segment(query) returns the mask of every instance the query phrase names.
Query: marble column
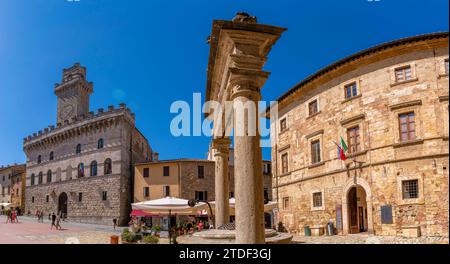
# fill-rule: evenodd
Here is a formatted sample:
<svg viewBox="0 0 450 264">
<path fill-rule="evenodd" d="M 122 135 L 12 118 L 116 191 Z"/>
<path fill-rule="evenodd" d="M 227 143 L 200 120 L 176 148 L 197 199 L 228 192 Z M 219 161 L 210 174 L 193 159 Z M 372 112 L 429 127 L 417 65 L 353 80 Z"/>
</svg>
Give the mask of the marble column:
<svg viewBox="0 0 450 264">
<path fill-rule="evenodd" d="M 229 186 L 228 167 L 229 147 L 230 149 L 231 140 L 228 138 L 216 138 L 213 140 L 213 144 L 215 163 L 215 229 L 225 224 L 229 223 L 229 210 L 230 212 L 229 203 Z"/>
<path fill-rule="evenodd" d="M 249 111 L 242 112 L 238 112 L 235 106 L 234 111 L 234 156 L 235 178 L 235 196 L 236 202 L 235 206 L 236 222 L 236 243 L 241 244 L 261 244 L 265 243 L 264 211 L 264 181 L 262 173 L 262 157 L 260 144 L 258 108 L 257 110 L 258 101 L 261 99 L 260 88 L 263 84 L 258 80 L 267 78 L 268 74 L 262 71 L 234 70 L 231 78 L 233 91 L 231 98 L 234 105 L 251 105 L 253 102 L 256 108 L 254 112 Z M 247 117 L 242 118 L 244 113 L 248 113 Z M 245 131 L 238 131 L 240 126 Z M 256 128 L 256 131 L 251 128 L 252 127 Z M 252 131 L 257 132 L 252 135 Z"/>
</svg>

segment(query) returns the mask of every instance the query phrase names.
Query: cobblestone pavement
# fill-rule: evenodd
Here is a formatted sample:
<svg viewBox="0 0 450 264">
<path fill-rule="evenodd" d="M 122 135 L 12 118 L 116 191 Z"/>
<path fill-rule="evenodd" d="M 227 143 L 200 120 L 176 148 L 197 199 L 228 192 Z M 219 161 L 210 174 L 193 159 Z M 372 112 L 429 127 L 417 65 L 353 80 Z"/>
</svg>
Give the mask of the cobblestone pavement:
<svg viewBox="0 0 450 264">
<path fill-rule="evenodd" d="M 308 237 L 299 235 L 295 235 L 293 239 L 293 243 L 300 244 L 449 244 L 449 237 L 431 237 L 409 238 L 386 236 L 378 236 L 370 235 L 366 233 L 362 233 L 360 234 L 342 235 L 332 236 Z"/>
<path fill-rule="evenodd" d="M 50 229 L 51 221 L 47 219 L 44 219 L 44 223 L 38 223 L 36 217 L 19 216 L 19 223 L 10 224 L 10 223 L 6 224 L 6 216 L 0 216 L 0 244 L 74 244 L 78 243 L 83 244 L 109 244 L 112 235 L 119 235 L 119 242 L 121 244 L 120 237 L 123 227 L 117 227 L 115 231 L 112 226 L 108 226 L 91 224 L 85 224 L 69 222 L 65 221 L 61 222 L 62 230 Z M 168 244 L 168 238 L 160 238 L 160 244 Z"/>
</svg>

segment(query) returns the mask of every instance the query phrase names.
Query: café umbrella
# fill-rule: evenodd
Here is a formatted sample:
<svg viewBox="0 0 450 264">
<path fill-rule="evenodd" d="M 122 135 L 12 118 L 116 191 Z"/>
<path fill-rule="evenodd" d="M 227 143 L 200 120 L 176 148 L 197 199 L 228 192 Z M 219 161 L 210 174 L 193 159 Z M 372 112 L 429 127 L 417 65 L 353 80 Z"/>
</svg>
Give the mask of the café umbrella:
<svg viewBox="0 0 450 264">
<path fill-rule="evenodd" d="M 132 204 L 132 210 L 140 210 L 147 213 L 156 214 L 169 214 L 169 220 L 172 214 L 185 215 L 195 215 L 197 212 L 206 208 L 206 204 L 201 202 L 196 204 L 195 206 L 188 206 L 188 200 L 178 198 L 174 197 L 167 197 L 158 199 L 141 202 L 135 203 Z M 171 244 L 171 233 L 169 230 L 169 241 Z"/>
</svg>

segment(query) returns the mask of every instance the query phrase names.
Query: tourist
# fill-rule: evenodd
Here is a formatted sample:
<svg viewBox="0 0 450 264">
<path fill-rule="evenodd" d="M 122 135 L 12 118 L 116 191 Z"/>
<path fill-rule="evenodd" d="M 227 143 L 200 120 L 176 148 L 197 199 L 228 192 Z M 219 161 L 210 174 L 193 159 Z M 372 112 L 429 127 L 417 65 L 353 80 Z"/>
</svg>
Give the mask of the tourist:
<svg viewBox="0 0 450 264">
<path fill-rule="evenodd" d="M 11 223 L 15 223 L 16 219 L 16 214 L 14 210 L 11 210 L 11 220 L 10 218 Z"/>
<path fill-rule="evenodd" d="M 19 222 L 18 219 L 19 214 L 20 216 L 20 211 L 16 209 L 15 210 L 15 222 L 18 223 Z"/>
<path fill-rule="evenodd" d="M 202 231 L 204 224 L 203 226 L 203 222 L 201 219 L 197 226 L 198 231 Z"/>
<path fill-rule="evenodd" d="M 7 218 L 6 223 L 10 222 L 11 220 L 11 210 L 7 210 L 7 215 L 6 213 Z"/>
<path fill-rule="evenodd" d="M 56 229 L 58 229 L 55 223 L 56 221 L 56 216 L 54 212 L 53 212 L 51 216 L 51 229 L 55 226 Z"/>
<path fill-rule="evenodd" d="M 40 212 L 41 211 L 37 210 L 35 215 L 37 218 L 38 223 L 40 220 Z"/>
<path fill-rule="evenodd" d="M 63 213 L 59 212 L 58 215 L 57 214 L 55 221 L 56 219 L 56 224 L 55 226 L 58 231 L 58 229 L 60 230 L 63 228 L 60 226 L 61 214 Z"/>
<path fill-rule="evenodd" d="M 115 217 L 113 220 L 113 224 L 114 232 L 116 229 L 117 224 L 117 220 Z"/>
</svg>

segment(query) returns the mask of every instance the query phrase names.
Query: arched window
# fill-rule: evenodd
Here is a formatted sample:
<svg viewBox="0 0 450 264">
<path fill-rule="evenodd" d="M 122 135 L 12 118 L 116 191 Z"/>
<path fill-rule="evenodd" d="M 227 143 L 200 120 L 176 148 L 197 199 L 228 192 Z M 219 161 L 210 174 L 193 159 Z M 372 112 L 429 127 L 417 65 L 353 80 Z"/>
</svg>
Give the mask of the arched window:
<svg viewBox="0 0 450 264">
<path fill-rule="evenodd" d="M 54 158 L 54 153 L 52 150 L 49 155 L 49 159 L 51 162 Z"/>
<path fill-rule="evenodd" d="M 50 170 L 48 170 L 47 175 L 47 183 L 51 183 L 52 181 L 52 171 Z"/>
<path fill-rule="evenodd" d="M 96 161 L 92 161 L 90 167 L 90 176 L 97 176 L 97 163 Z"/>
<path fill-rule="evenodd" d="M 84 164 L 82 163 L 81 162 L 78 166 L 78 178 L 84 177 L 85 176 L 84 171 Z"/>
<path fill-rule="evenodd" d="M 42 184 L 43 182 L 43 174 L 41 171 L 38 176 L 38 184 Z"/>
<path fill-rule="evenodd" d="M 37 163 L 40 164 L 41 162 L 41 155 L 39 155 L 37 159 Z"/>
<path fill-rule="evenodd" d="M 102 149 L 104 146 L 104 142 L 103 138 L 102 138 L 98 140 L 98 149 Z"/>
<path fill-rule="evenodd" d="M 81 144 L 78 144 L 76 147 L 76 154 L 80 154 L 81 152 Z"/>
<path fill-rule="evenodd" d="M 105 175 L 112 174 L 112 165 L 111 158 L 110 160 L 109 158 L 105 160 L 104 165 L 104 173 Z"/>
<path fill-rule="evenodd" d="M 33 172 L 31 175 L 31 180 L 30 178 L 31 182 L 31 186 L 33 186 L 35 183 L 35 176 Z"/>
</svg>

